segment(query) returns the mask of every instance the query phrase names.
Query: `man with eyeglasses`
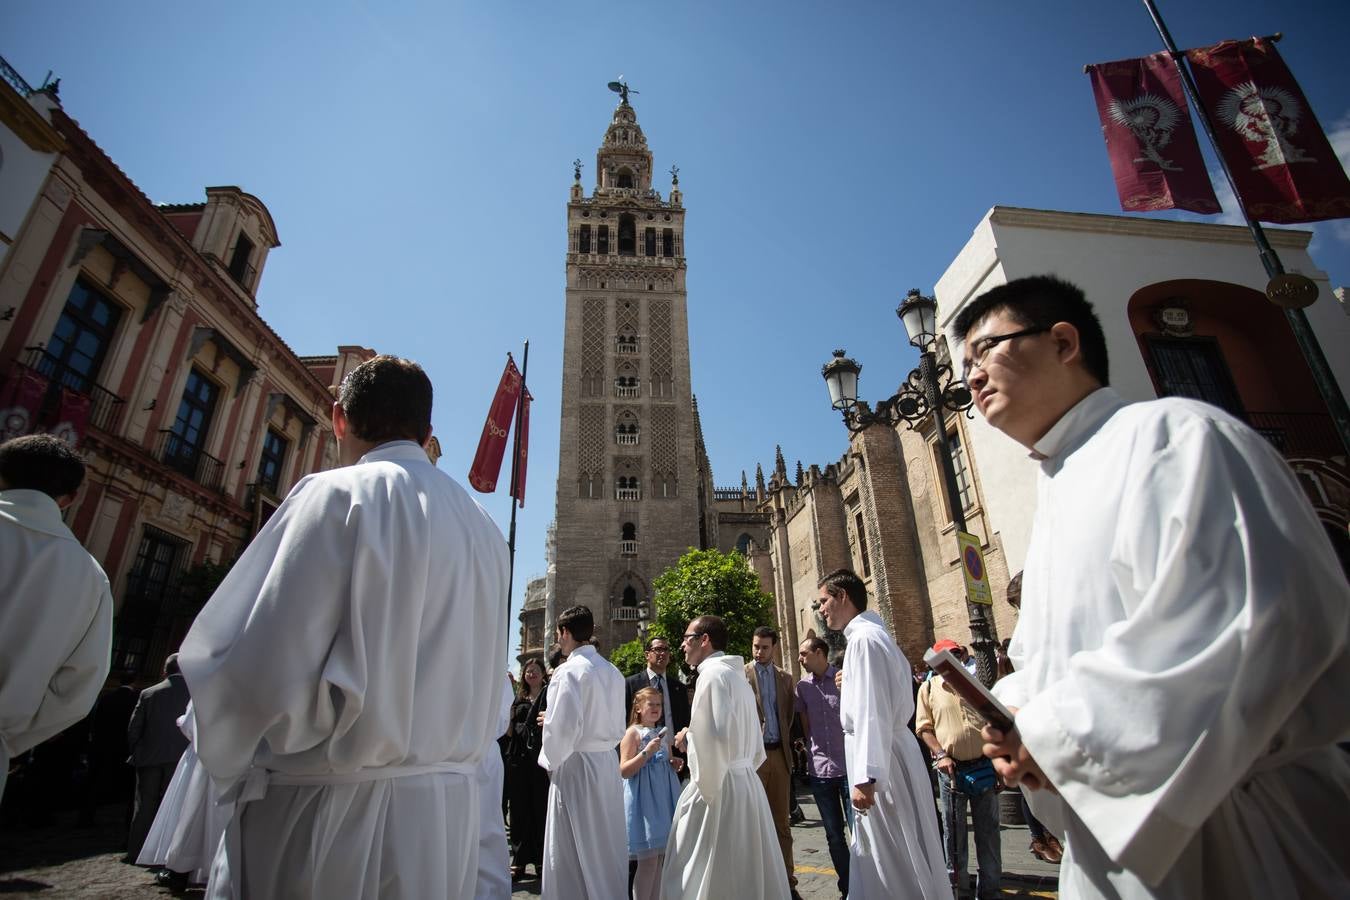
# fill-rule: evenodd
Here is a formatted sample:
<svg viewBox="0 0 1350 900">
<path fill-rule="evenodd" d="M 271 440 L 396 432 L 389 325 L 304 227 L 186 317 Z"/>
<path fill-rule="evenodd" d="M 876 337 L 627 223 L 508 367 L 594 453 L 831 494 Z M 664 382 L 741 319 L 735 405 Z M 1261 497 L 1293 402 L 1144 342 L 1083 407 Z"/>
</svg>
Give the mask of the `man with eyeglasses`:
<svg viewBox="0 0 1350 900">
<path fill-rule="evenodd" d="M 1279 452 L 1242 422 L 1211 405 L 1179 397 L 1127 404 L 1109 385 L 1107 348 L 1102 326 L 1080 289 L 1051 276 L 1011 281 L 974 299 L 953 321 L 976 406 L 989 423 L 1026 447 L 1039 468 L 1035 517 L 1025 560 L 1021 615 L 1008 652 L 1016 671 L 997 682 L 993 692 L 1015 712 L 1016 728 L 1007 734 L 986 725 L 984 749 L 1007 784 L 1025 787 L 1035 815 L 1067 840 L 1059 884 L 1061 897 L 1350 897 L 1350 859 L 1341 843 L 1350 829 L 1350 763 L 1335 743 L 1350 737 L 1346 691 L 1350 681 L 1350 587 L 1318 517 Z"/>
<path fill-rule="evenodd" d="M 674 735 L 689 725 L 689 710 L 688 687 L 674 672 L 668 672 L 671 660 L 670 642 L 665 637 L 653 637 L 648 640 L 645 650 L 646 668 L 625 679 L 625 717 L 632 706 L 634 697 L 639 690 L 650 687 L 661 691 L 664 699 L 661 719 L 657 724 L 668 728 L 664 741 L 668 753 L 673 745 Z"/>
<path fill-rule="evenodd" d="M 662 880 L 662 896 L 668 900 L 704 900 L 733 896 L 741 900 L 781 900 L 790 894 L 768 802 L 756 770 L 766 757 L 754 694 L 743 673 L 743 658 L 724 654 L 729 637 L 725 623 L 717 616 L 705 615 L 691 621 L 681 641 L 687 662 L 699 671 L 688 726 L 677 735 L 676 747 L 687 751 L 690 778 L 679 799 L 667 847 Z"/>
</svg>

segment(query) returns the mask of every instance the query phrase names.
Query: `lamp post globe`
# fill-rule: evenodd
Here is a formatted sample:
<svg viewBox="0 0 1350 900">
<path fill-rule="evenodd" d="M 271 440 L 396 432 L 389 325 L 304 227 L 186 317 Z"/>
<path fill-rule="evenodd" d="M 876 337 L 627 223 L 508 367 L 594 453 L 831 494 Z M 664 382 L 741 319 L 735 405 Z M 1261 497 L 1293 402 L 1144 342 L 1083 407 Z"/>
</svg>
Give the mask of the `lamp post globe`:
<svg viewBox="0 0 1350 900">
<path fill-rule="evenodd" d="M 841 411 L 851 409 L 857 402 L 857 388 L 861 367 L 856 361 L 846 356 L 846 350 L 836 349 L 830 362 L 822 365 L 822 375 L 827 382 L 832 408 Z"/>
<path fill-rule="evenodd" d="M 916 287 L 909 290 L 905 299 L 897 308 L 896 313 L 904 325 L 911 344 L 922 352 L 927 350 L 936 340 L 936 302 L 933 298 L 922 295 Z"/>
</svg>

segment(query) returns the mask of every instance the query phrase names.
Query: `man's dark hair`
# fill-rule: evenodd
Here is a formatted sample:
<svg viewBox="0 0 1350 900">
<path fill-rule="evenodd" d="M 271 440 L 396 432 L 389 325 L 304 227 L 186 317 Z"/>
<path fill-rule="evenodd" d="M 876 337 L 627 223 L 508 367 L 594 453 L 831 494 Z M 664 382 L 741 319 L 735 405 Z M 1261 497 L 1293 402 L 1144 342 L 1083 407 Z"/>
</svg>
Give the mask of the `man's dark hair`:
<svg viewBox="0 0 1350 900">
<path fill-rule="evenodd" d="M 433 392 L 430 380 L 418 364 L 409 360 L 381 354 L 361 364 L 347 374 L 340 385 L 337 398 L 356 437 L 366 442 L 381 443 L 397 440 L 411 440 L 422 444 L 430 433 Z"/>
<path fill-rule="evenodd" d="M 565 660 L 565 655 L 562 651 L 560 645 L 554 644 L 550 649 L 547 658 L 547 666 L 549 671 L 555 670 Z"/>
<path fill-rule="evenodd" d="M 864 582 L 851 569 L 837 569 L 818 581 L 818 587 L 823 587 L 833 597 L 837 598 L 841 595 L 845 595 L 860 613 L 867 609 L 867 594 Z"/>
<path fill-rule="evenodd" d="M 586 644 L 591 640 L 594 629 L 594 621 L 592 613 L 586 605 L 576 605 L 565 610 L 561 613 L 557 621 L 557 628 L 568 631 L 574 641 L 580 644 Z"/>
<path fill-rule="evenodd" d="M 1085 368 L 1103 387 L 1109 384 L 1109 363 L 1106 341 L 1099 319 L 1080 288 L 1051 274 L 1015 279 L 980 295 L 958 313 L 952 325 L 954 336 L 963 343 L 969 331 L 990 315 L 1002 312 L 1025 328 L 1049 328 L 1060 321 L 1074 326 L 1079 335 L 1081 352 Z"/>
<path fill-rule="evenodd" d="M 7 489 L 24 489 L 40 491 L 55 500 L 77 491 L 85 478 L 85 466 L 79 457 L 67 443 L 49 434 L 34 434 L 15 438 L 0 444 L 0 480 Z"/>
<path fill-rule="evenodd" d="M 164 665 L 164 674 L 168 676 L 180 674 L 179 656 L 178 652 L 174 652 L 167 655 Z"/>
<path fill-rule="evenodd" d="M 752 637 L 771 640 L 776 645 L 779 639 L 776 630 L 768 626 L 759 626 L 754 631 Z"/>
<path fill-rule="evenodd" d="M 668 639 L 662 636 L 653 636 L 647 640 L 644 650 L 648 652 L 652 650 L 652 646 L 655 641 L 662 641 L 666 643 L 668 650 L 671 642 Z"/>
<path fill-rule="evenodd" d="M 728 644 L 728 631 L 724 621 L 720 617 L 713 615 L 702 615 L 690 622 L 689 630 L 695 633 L 708 636 L 713 650 L 725 651 Z"/>
<path fill-rule="evenodd" d="M 811 636 L 802 641 L 807 645 L 810 652 L 818 652 L 825 653 L 828 658 L 829 647 L 828 643 L 818 636 Z"/>
</svg>

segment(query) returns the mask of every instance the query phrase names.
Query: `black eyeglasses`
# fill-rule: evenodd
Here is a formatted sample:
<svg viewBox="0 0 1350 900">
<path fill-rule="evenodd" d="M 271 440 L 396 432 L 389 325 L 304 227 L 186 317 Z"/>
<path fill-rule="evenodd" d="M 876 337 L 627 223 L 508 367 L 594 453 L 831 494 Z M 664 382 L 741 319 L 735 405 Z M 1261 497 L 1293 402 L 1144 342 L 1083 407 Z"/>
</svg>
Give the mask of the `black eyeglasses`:
<svg viewBox="0 0 1350 900">
<path fill-rule="evenodd" d="M 683 635 L 682 641 L 688 641 L 692 639 L 697 639 L 703 636 L 703 633 L 693 632 L 695 633 L 688 633 Z"/>
<path fill-rule="evenodd" d="M 670 653 L 670 648 L 663 646 L 661 647 L 652 647 L 646 652 L 661 654 L 666 654 Z"/>
<path fill-rule="evenodd" d="M 990 350 L 999 344 L 1020 337 L 1044 333 L 1050 331 L 1050 326 L 1028 328 L 1009 333 L 983 337 L 971 343 L 970 348 L 970 355 L 963 361 L 962 370 L 962 375 L 966 380 L 975 368 L 982 368 L 985 360 Z"/>
</svg>

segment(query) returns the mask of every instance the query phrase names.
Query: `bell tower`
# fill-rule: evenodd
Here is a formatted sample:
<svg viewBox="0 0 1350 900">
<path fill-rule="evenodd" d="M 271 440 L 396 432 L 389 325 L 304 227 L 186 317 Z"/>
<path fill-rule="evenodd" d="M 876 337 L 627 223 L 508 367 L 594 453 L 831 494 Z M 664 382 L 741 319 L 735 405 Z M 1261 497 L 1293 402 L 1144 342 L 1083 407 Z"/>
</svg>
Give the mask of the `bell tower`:
<svg viewBox="0 0 1350 900">
<path fill-rule="evenodd" d="M 595 616 L 596 636 L 604 653 L 637 635 L 641 608 L 652 600 L 652 580 L 690 548 L 699 546 L 696 423 L 692 403 L 683 242 L 684 212 L 676 167 L 671 168 L 672 187 L 666 200 L 653 187 L 653 157 L 629 99 L 627 85 L 612 85 L 621 95 L 596 156 L 594 188 L 588 197 L 581 182 L 582 163 L 576 160 L 568 207 L 560 452 L 556 507 L 556 572 L 547 621 L 571 605 L 586 604 Z"/>
</svg>

